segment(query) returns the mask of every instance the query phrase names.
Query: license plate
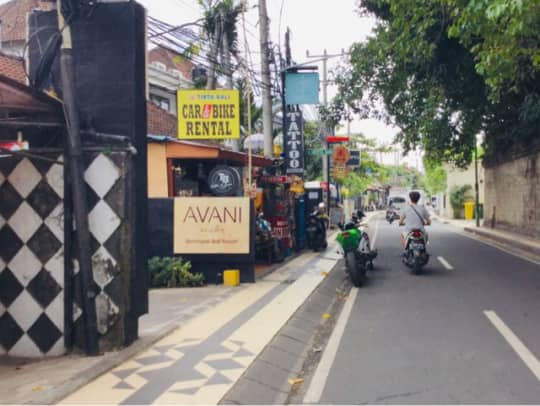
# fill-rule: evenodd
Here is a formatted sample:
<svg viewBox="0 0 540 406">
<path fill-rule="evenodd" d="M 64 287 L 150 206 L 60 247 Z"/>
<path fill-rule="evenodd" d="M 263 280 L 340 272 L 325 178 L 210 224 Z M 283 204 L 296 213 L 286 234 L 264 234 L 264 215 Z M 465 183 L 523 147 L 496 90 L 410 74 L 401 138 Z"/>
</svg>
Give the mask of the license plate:
<svg viewBox="0 0 540 406">
<path fill-rule="evenodd" d="M 424 248 L 424 244 L 422 243 L 411 243 L 411 247 L 412 249 L 416 249 L 423 250 Z"/>
</svg>

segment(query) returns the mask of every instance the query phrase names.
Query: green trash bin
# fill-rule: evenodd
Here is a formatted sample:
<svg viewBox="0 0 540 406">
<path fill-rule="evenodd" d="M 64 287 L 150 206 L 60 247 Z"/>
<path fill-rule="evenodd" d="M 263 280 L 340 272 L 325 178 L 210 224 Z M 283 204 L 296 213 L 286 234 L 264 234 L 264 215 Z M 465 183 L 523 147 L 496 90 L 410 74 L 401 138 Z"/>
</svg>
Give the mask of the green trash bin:
<svg viewBox="0 0 540 406">
<path fill-rule="evenodd" d="M 474 219 L 474 202 L 465 202 L 464 205 L 464 210 L 465 218 L 466 220 L 470 220 Z"/>
<path fill-rule="evenodd" d="M 478 206 L 478 215 L 479 219 L 483 219 L 484 217 L 484 205 L 481 203 L 479 203 Z"/>
</svg>

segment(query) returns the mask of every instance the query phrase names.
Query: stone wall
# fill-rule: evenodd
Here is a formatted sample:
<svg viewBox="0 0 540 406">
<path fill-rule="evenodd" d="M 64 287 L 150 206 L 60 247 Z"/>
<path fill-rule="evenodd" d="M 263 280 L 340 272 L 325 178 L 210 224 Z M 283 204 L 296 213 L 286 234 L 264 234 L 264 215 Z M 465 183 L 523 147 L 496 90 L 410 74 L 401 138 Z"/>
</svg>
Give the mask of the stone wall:
<svg viewBox="0 0 540 406">
<path fill-rule="evenodd" d="M 540 152 L 536 151 L 531 154 L 514 157 L 510 160 L 503 160 L 491 163 L 485 168 L 485 226 L 521 233 L 534 238 L 540 238 Z"/>
</svg>

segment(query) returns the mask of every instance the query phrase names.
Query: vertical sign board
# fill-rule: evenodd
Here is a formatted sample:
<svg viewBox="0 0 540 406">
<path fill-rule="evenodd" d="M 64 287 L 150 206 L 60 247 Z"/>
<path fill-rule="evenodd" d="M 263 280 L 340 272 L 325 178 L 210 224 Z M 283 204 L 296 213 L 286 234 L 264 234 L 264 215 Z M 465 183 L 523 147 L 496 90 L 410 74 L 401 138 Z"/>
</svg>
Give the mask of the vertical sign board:
<svg viewBox="0 0 540 406">
<path fill-rule="evenodd" d="M 174 238 L 173 245 L 175 254 L 249 254 L 250 248 L 250 199 L 245 197 L 212 197 L 208 198 L 190 197 L 180 197 L 174 199 Z"/>
<path fill-rule="evenodd" d="M 302 113 L 298 107 L 288 106 L 288 107 L 285 119 L 285 132 L 284 137 L 286 174 L 293 175 L 304 176 L 304 148 L 303 125 L 303 118 Z"/>
<path fill-rule="evenodd" d="M 239 90 L 179 90 L 177 94 L 178 114 L 178 138 L 192 140 L 217 139 L 238 139 L 240 136 L 240 121 Z"/>
</svg>

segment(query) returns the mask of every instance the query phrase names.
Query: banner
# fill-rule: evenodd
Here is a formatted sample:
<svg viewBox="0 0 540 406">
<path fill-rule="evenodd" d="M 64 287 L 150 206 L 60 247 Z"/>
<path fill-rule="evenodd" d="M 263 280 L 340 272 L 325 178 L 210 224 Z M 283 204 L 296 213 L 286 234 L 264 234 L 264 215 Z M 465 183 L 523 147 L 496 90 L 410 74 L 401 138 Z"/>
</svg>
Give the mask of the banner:
<svg viewBox="0 0 540 406">
<path fill-rule="evenodd" d="M 285 157 L 285 162 L 286 174 L 292 174 L 300 176 L 304 176 L 304 148 L 303 125 L 303 120 L 302 113 L 298 107 L 292 106 L 288 106 L 288 108 L 285 119 L 285 131 L 284 135 Z"/>
<path fill-rule="evenodd" d="M 177 96 L 178 112 L 178 139 L 198 140 L 211 139 L 238 139 L 240 136 L 240 118 L 239 95 L 238 90 L 178 90 Z"/>
<path fill-rule="evenodd" d="M 174 253 L 179 254 L 248 254 L 250 247 L 250 199 L 242 197 L 231 197 L 223 198 L 215 197 L 203 198 L 195 197 L 189 198 L 174 198 Z"/>
</svg>

